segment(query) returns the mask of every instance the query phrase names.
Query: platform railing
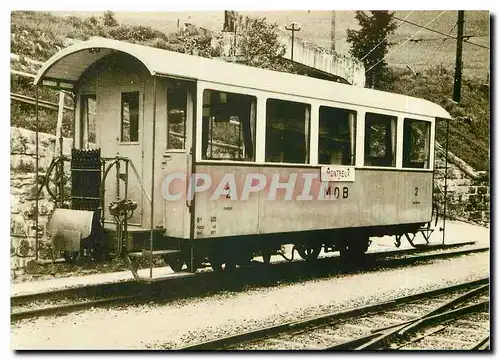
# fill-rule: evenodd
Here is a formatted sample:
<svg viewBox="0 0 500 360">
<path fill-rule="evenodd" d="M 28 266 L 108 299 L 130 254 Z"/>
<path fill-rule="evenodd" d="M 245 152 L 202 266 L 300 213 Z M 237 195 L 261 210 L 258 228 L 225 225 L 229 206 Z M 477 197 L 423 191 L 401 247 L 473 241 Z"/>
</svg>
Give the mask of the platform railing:
<svg viewBox="0 0 500 360">
<path fill-rule="evenodd" d="M 114 157 L 103 157 L 102 160 L 103 171 L 101 196 L 102 206 L 102 217 L 103 225 L 104 227 L 105 203 L 105 196 L 106 180 L 111 168 L 116 167 L 116 200 L 120 200 L 120 181 L 124 181 L 124 195 L 126 200 L 128 194 L 129 174 L 129 167 L 131 168 L 139 185 L 151 208 L 153 207 L 153 199 L 146 189 L 145 185 L 132 160 L 129 158 L 118 155 Z M 152 275 L 153 263 L 152 256 L 149 256 L 149 277 L 143 277 L 139 275 L 137 270 L 130 258 L 128 251 L 125 248 L 124 258 L 136 281 L 151 283 L 153 280 Z M 122 239 L 118 239 L 118 252 L 117 256 L 121 255 L 123 248 L 123 238 L 127 238 L 128 225 L 127 223 L 128 219 L 125 215 L 122 224 L 117 223 L 117 231 L 119 226 L 124 226 L 117 232 L 117 236 Z M 150 252 L 152 252 L 154 238 L 152 230 L 150 233 Z M 125 166 L 125 172 L 120 174 L 122 162 Z"/>
<path fill-rule="evenodd" d="M 106 189 L 105 182 L 110 171 L 114 166 L 117 169 L 116 174 L 116 200 L 120 200 L 120 180 L 125 181 L 124 195 L 126 199 L 128 195 L 129 170 L 128 172 L 129 165 L 131 167 L 136 179 L 138 182 L 144 195 L 145 195 L 148 202 L 151 206 L 152 200 L 150 195 L 146 189 L 145 185 L 134 164 L 132 160 L 129 158 L 121 156 L 117 156 L 113 157 L 101 157 L 103 171 L 101 195 L 102 215 L 101 219 L 102 219 L 104 225 L 105 206 L 104 202 L 105 202 Z M 121 173 L 120 175 L 121 165 L 122 161 L 125 165 L 125 172 L 123 178 L 125 179 L 121 179 Z"/>
</svg>

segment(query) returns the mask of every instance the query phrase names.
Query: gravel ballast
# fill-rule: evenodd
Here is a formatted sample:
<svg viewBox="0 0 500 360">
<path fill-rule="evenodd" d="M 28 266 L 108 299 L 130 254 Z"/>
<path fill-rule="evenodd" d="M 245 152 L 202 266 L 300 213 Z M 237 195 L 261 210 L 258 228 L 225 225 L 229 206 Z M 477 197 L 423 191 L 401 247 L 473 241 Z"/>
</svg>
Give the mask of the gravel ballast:
<svg viewBox="0 0 500 360">
<path fill-rule="evenodd" d="M 357 274 L 339 275 L 326 279 L 310 280 L 304 283 L 287 284 L 268 288 L 260 288 L 238 292 L 223 292 L 201 298 L 183 299 L 160 305 L 152 303 L 143 305 L 106 309 L 91 309 L 58 317 L 41 318 L 17 322 L 11 326 L 11 348 L 16 349 L 169 349 L 284 322 L 386 300 L 489 276 L 489 253 L 481 253 L 445 260 L 437 260 L 429 264 Z"/>
</svg>

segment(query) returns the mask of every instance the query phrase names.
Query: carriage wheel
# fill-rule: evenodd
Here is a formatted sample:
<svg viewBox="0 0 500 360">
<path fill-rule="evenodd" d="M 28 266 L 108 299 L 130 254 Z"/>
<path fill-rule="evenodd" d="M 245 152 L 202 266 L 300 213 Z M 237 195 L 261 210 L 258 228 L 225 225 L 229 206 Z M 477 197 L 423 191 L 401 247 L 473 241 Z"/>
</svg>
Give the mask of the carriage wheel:
<svg viewBox="0 0 500 360">
<path fill-rule="evenodd" d="M 225 264 L 224 268 L 224 272 L 230 272 L 235 270 L 236 268 L 236 263 L 233 261 L 227 261 Z"/>
<path fill-rule="evenodd" d="M 347 242 L 343 248 L 340 251 L 341 258 L 345 260 L 349 259 L 350 260 L 359 260 L 363 258 L 370 244 L 370 240 L 367 236 L 366 239 L 355 239 Z"/>
<path fill-rule="evenodd" d="M 266 265 L 269 265 L 271 259 L 272 253 L 271 249 L 263 249 L 262 252 L 263 263 Z"/>
<path fill-rule="evenodd" d="M 209 261 L 213 271 L 219 273 L 223 271 L 223 266 L 222 268 L 223 263 L 219 257 L 215 255 L 211 255 L 210 257 L 209 255 Z"/>
<path fill-rule="evenodd" d="M 173 255 L 168 255 L 164 257 L 164 261 L 169 265 L 174 272 L 181 272 L 184 264 L 184 262 L 180 255 L 181 254 L 171 254 Z"/>
<path fill-rule="evenodd" d="M 320 244 L 299 244 L 301 245 L 296 245 L 296 248 L 298 252 L 302 259 L 309 261 L 316 260 L 320 254 L 322 245 Z"/>
</svg>

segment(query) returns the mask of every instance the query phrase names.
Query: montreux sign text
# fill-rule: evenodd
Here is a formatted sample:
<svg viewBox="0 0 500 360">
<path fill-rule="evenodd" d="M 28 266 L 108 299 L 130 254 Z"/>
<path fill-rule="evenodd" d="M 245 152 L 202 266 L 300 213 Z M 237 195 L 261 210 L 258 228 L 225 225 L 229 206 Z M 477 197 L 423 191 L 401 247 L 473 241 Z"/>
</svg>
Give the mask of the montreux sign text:
<svg viewBox="0 0 500 360">
<path fill-rule="evenodd" d="M 321 167 L 321 181 L 338 182 L 355 182 L 355 168 L 351 166 L 339 166 L 327 165 Z"/>
</svg>

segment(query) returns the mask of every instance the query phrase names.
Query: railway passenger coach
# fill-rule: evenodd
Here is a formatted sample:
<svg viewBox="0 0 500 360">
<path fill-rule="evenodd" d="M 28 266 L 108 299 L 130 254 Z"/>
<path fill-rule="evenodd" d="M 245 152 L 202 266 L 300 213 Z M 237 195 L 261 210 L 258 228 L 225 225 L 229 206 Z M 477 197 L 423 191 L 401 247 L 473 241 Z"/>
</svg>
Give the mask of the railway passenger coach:
<svg viewBox="0 0 500 360">
<path fill-rule="evenodd" d="M 74 253 L 86 245 L 97 250 L 98 238 L 110 234 L 119 241 L 110 241 L 110 253 L 132 259 L 137 255 L 163 256 L 177 272 L 185 266 L 191 272 L 208 261 L 216 271 L 242 265 L 260 253 L 268 263 L 270 255 L 284 244 L 293 244 L 303 259 L 316 259 L 321 249 L 340 252 L 347 261 L 356 261 L 368 248 L 370 236 L 414 234 L 429 225 L 432 215 L 435 122 L 437 118 L 449 119 L 449 115 L 442 107 L 425 100 L 295 75 L 254 68 L 107 39 L 93 39 L 67 47 L 49 59 L 35 79 L 35 84 L 71 91 L 75 97 L 74 147 L 72 157 L 72 193 L 65 203 L 72 209 L 57 209 L 49 225 L 50 234 L 65 254 Z M 90 245 L 83 240 L 86 236 L 91 239 Z"/>
</svg>

